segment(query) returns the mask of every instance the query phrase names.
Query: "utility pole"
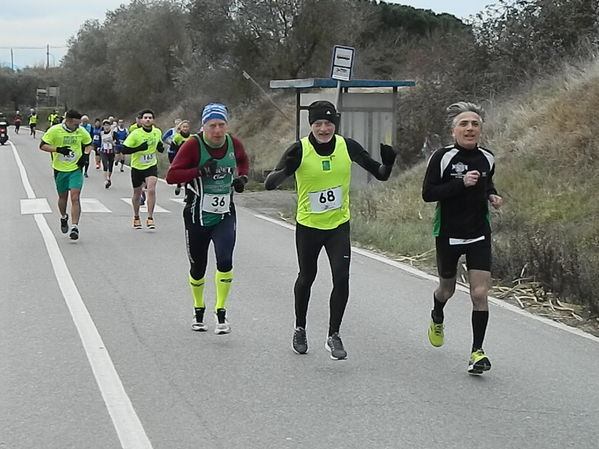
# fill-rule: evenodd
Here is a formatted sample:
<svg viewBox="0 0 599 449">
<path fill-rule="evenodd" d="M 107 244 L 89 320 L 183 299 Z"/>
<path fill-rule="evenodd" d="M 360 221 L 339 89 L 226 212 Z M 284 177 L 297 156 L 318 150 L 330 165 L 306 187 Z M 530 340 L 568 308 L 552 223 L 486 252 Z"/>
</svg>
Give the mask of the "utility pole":
<svg viewBox="0 0 599 449">
<path fill-rule="evenodd" d="M 47 55 L 47 61 L 46 68 L 48 71 L 49 67 L 49 54 L 50 56 L 49 49 L 49 44 L 47 44 L 47 52 L 46 57 Z"/>
<path fill-rule="evenodd" d="M 11 57 L 11 69 L 14 73 L 14 61 L 13 48 L 10 49 Z"/>
</svg>

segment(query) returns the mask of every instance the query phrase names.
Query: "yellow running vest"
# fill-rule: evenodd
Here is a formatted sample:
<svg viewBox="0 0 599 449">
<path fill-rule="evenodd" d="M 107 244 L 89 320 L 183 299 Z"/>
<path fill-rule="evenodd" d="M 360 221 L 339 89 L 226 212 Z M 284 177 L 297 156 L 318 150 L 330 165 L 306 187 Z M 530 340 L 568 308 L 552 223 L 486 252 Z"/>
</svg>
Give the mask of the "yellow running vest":
<svg viewBox="0 0 599 449">
<path fill-rule="evenodd" d="M 345 139 L 341 136 L 335 135 L 336 143 L 333 153 L 328 156 L 320 156 L 307 137 L 301 139 L 302 151 L 302 160 L 295 174 L 298 199 L 296 221 L 305 226 L 325 230 L 334 229 L 350 219 L 349 194 L 352 161 L 349 155 Z"/>
</svg>

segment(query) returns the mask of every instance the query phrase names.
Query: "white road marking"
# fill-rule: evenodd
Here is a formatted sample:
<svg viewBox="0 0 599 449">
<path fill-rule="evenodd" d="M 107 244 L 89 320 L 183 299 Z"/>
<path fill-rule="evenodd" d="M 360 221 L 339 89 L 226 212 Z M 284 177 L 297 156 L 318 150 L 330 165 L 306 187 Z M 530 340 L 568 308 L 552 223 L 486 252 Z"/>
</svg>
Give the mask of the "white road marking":
<svg viewBox="0 0 599 449">
<path fill-rule="evenodd" d="M 167 210 L 156 204 L 154 210 L 155 213 L 169 213 L 171 212 Z M 125 202 L 131 206 L 132 202 L 131 198 L 121 198 L 121 200 Z M 147 213 L 147 205 L 144 204 L 143 206 L 140 206 L 140 212 Z"/>
<path fill-rule="evenodd" d="M 21 213 L 22 215 L 29 214 L 35 214 L 52 213 L 50 206 L 46 198 L 30 198 L 26 199 L 20 199 L 20 205 Z"/>
<path fill-rule="evenodd" d="M 58 284 L 80 337 L 95 378 L 120 441 L 122 449 L 152 449 L 152 446 L 125 390 L 102 339 L 82 299 L 68 268 L 55 238 L 42 214 L 34 214 L 34 218 L 42 236 L 50 258 Z M 14 145 L 11 143 L 13 154 L 19 169 L 23 185 L 30 199 L 35 199 L 35 194 L 29 182 L 26 171 Z"/>
<path fill-rule="evenodd" d="M 181 204 L 185 204 L 185 202 L 184 198 L 171 198 L 171 201 Z"/>
<path fill-rule="evenodd" d="M 112 211 L 102 204 L 98 199 L 92 198 L 80 198 L 81 207 L 81 211 L 87 213 L 109 213 Z"/>
<path fill-rule="evenodd" d="M 599 343 L 599 338 L 593 335 L 576 328 L 542 317 L 533 314 L 506 302 L 493 297 L 488 297 L 489 302 L 497 306 L 518 314 L 541 322 L 548 325 L 590 340 Z M 408 265 L 387 258 L 373 252 L 352 246 L 352 252 L 362 255 L 394 267 L 423 279 L 438 283 L 438 278 Z M 270 222 L 288 229 L 295 230 L 295 226 L 289 223 L 259 214 L 252 214 L 258 218 Z M 462 292 L 469 293 L 469 288 L 458 284 L 456 288 Z"/>
</svg>

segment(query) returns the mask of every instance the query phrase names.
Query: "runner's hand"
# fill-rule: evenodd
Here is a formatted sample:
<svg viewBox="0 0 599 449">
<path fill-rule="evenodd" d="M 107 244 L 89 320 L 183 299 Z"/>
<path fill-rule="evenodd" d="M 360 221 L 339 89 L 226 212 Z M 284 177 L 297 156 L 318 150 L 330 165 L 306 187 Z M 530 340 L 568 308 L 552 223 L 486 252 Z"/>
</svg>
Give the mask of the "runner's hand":
<svg viewBox="0 0 599 449">
<path fill-rule="evenodd" d="M 81 156 L 77 161 L 77 166 L 82 169 L 88 162 L 89 160 L 89 154 L 84 152 Z"/>
<path fill-rule="evenodd" d="M 248 178 L 246 175 L 242 175 L 233 179 L 232 185 L 237 193 L 242 193 L 248 180 Z"/>
<path fill-rule="evenodd" d="M 393 166 L 396 158 L 396 154 L 392 146 L 381 143 L 380 146 L 380 150 L 381 160 L 384 166 Z"/>
<path fill-rule="evenodd" d="M 70 154 L 71 150 L 71 148 L 67 146 L 61 146 L 56 148 L 56 152 L 63 155 L 67 156 Z"/>
<path fill-rule="evenodd" d="M 217 161 L 211 158 L 210 159 L 206 161 L 203 165 L 198 166 L 198 176 L 203 177 L 209 177 L 213 176 L 216 172 L 217 166 Z"/>
<path fill-rule="evenodd" d="M 470 187 L 476 185 L 480 176 L 480 174 L 477 170 L 473 170 L 466 173 L 463 178 L 463 182 L 466 187 Z"/>
<path fill-rule="evenodd" d="M 501 196 L 493 194 L 491 194 L 490 196 L 489 194 L 489 199 L 490 203 L 495 209 L 499 209 L 502 205 L 503 204 L 503 200 Z"/>
</svg>

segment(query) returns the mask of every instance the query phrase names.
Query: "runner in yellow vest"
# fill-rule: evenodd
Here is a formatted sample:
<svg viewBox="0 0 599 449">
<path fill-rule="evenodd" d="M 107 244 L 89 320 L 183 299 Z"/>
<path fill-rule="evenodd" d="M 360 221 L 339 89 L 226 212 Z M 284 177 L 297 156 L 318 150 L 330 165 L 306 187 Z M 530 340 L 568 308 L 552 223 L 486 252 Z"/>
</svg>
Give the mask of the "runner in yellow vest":
<svg viewBox="0 0 599 449">
<path fill-rule="evenodd" d="M 147 207 L 148 215 L 146 224 L 149 229 L 155 229 L 153 214 L 156 201 L 157 165 L 157 152 L 163 152 L 164 148 L 161 141 L 162 133 L 160 129 L 153 126 L 154 114 L 152 110 L 147 109 L 140 112 L 141 127 L 133 130 L 127 137 L 123 143 L 122 154 L 131 154 L 131 175 L 133 190 L 132 203 L 134 215 L 133 220 L 133 227 L 138 230 L 142 227 L 139 213 L 143 184 L 146 183 Z"/>
<path fill-rule="evenodd" d="M 349 220 L 350 216 L 349 200 L 352 162 L 356 162 L 379 180 L 388 180 L 396 157 L 392 146 L 381 144 L 380 149 L 382 164 L 373 159 L 365 149 L 354 140 L 334 134 L 340 118 L 333 104 L 327 101 L 316 101 L 309 106 L 310 134 L 290 146 L 282 156 L 274 171 L 269 174 L 265 181 L 266 190 L 273 190 L 291 175 L 295 175 L 297 195 L 296 230 L 296 243 L 299 266 L 299 273 L 294 288 L 296 321 L 292 344 L 293 350 L 300 355 L 308 352 L 306 332 L 306 317 L 311 288 L 317 273 L 317 262 L 320 251 L 324 246 L 332 269 L 333 287 L 330 298 L 330 314 L 328 334 L 325 345 L 332 359 L 339 360 L 347 358 L 347 354 L 339 334 L 340 327 L 349 296 L 349 273 L 351 249 Z"/>
<path fill-rule="evenodd" d="M 32 108 L 28 117 L 28 122 L 30 129 L 30 135 L 35 139 L 35 135 L 38 118 L 36 111 Z"/>
<path fill-rule="evenodd" d="M 70 192 L 71 205 L 72 225 L 69 237 L 74 240 L 79 239 L 79 230 L 78 226 L 81 212 L 80 201 L 80 194 L 83 184 L 83 178 L 82 169 L 93 147 L 89 133 L 79 126 L 81 119 L 81 114 L 73 109 L 66 112 L 65 122 L 51 127 L 43 136 L 40 143 L 41 150 L 51 153 L 55 180 L 58 196 L 58 207 L 61 214 L 60 224 L 62 233 L 66 234 L 69 230 L 67 208 L 67 203 Z"/>
</svg>

